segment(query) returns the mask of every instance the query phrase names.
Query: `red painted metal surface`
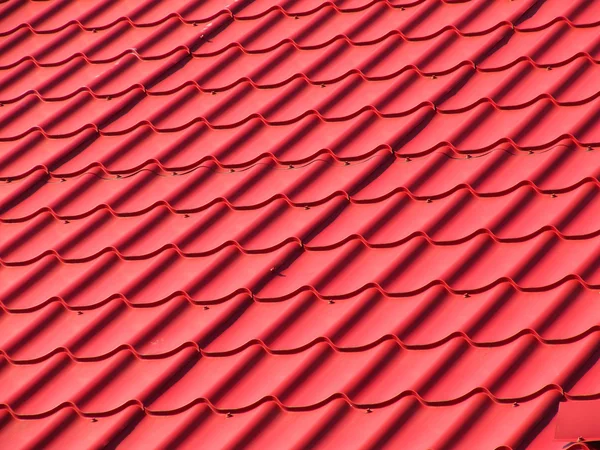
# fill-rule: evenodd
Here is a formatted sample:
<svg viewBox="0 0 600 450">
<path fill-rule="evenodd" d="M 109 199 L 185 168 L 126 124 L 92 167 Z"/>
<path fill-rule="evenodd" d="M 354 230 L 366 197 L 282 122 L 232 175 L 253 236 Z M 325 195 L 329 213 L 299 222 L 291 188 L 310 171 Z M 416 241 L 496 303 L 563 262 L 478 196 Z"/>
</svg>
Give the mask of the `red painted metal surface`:
<svg viewBox="0 0 600 450">
<path fill-rule="evenodd" d="M 10 0 L 0 5 L 0 446 L 14 448 L 423 448 L 582 449 L 597 446 L 600 382 L 600 1 L 462 0 L 141 1 Z"/>
</svg>

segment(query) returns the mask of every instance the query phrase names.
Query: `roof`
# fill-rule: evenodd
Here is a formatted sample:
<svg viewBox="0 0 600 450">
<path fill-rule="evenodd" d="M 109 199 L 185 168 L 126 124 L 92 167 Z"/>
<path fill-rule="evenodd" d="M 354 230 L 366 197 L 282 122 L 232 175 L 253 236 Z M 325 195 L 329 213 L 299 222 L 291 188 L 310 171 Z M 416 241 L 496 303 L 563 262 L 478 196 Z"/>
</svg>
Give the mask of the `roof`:
<svg viewBox="0 0 600 450">
<path fill-rule="evenodd" d="M 312 0 L 8 1 L 0 6 L 0 442 L 12 448 L 174 448 L 319 448 L 591 448 L 600 437 L 600 184 L 600 1 Z"/>
</svg>

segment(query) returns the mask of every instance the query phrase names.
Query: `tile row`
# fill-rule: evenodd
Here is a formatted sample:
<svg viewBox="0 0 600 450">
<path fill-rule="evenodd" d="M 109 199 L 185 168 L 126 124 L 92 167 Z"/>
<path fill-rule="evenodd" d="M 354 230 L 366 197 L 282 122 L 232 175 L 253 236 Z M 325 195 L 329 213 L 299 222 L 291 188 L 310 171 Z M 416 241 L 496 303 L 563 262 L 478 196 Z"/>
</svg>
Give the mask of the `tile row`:
<svg viewBox="0 0 600 450">
<path fill-rule="evenodd" d="M 400 244 L 421 235 L 434 244 L 458 244 L 480 234 L 487 234 L 499 242 L 511 242 L 527 240 L 547 230 L 553 230 L 564 238 L 583 238 L 600 234 L 600 227 L 594 219 L 600 215 L 600 189 L 597 182 L 589 181 L 561 195 L 543 194 L 527 184 L 505 195 L 479 197 L 466 187 L 436 201 L 422 201 L 400 191 L 375 202 L 355 202 L 342 195 L 336 195 L 324 203 L 311 207 L 294 206 L 284 199 L 278 198 L 256 209 L 234 209 L 226 203 L 218 203 L 194 213 L 179 214 L 161 204 L 140 215 L 116 215 L 109 209 L 98 209 L 82 218 L 65 221 L 46 211 L 26 222 L 0 222 L 0 262 L 6 265 L 19 265 L 32 263 L 52 253 L 68 263 L 89 261 L 111 250 L 124 259 L 149 258 L 172 246 L 185 255 L 208 255 L 233 245 L 246 253 L 262 253 L 275 250 L 291 242 L 302 243 L 307 250 L 324 250 L 339 247 L 350 240 L 361 239 L 370 247 L 385 247 Z"/>
<path fill-rule="evenodd" d="M 342 37 L 354 43 L 374 43 L 394 34 L 411 39 L 430 39 L 449 29 L 464 35 L 484 35 L 506 24 L 519 31 L 542 30 L 549 27 L 559 19 L 570 27 L 590 26 L 600 23 L 600 8 L 580 0 L 566 8 L 556 1 L 551 6 L 552 14 L 558 14 L 544 24 L 536 23 L 533 27 L 520 23 L 536 2 L 529 1 L 513 3 L 487 2 L 464 2 L 450 5 L 442 1 L 424 2 L 412 8 L 397 8 L 386 2 L 373 2 L 365 9 L 343 12 L 330 3 L 308 15 L 290 15 L 279 9 L 275 9 L 256 19 L 239 19 L 234 15 L 243 10 L 247 1 L 231 2 L 228 7 L 231 12 L 216 17 L 209 23 L 183 21 L 179 15 L 168 17 L 151 25 L 137 26 L 129 21 L 118 21 L 108 28 L 82 28 L 78 22 L 72 22 L 53 32 L 37 33 L 30 27 L 22 27 L 7 35 L 0 36 L 0 67 L 12 67 L 27 59 L 42 64 L 62 64 L 76 54 L 81 54 L 92 60 L 105 61 L 119 57 L 128 52 L 133 51 L 145 57 L 163 57 L 182 47 L 203 54 L 217 54 L 235 45 L 251 52 L 265 52 L 276 48 L 284 42 L 292 42 L 303 48 L 323 47 Z"/>
<path fill-rule="evenodd" d="M 474 293 L 485 291 L 507 280 L 520 290 L 547 291 L 570 279 L 580 281 L 588 287 L 600 286 L 599 252 L 600 237 L 567 240 L 548 230 L 526 241 L 509 243 L 497 242 L 487 234 L 478 235 L 463 243 L 454 245 L 433 245 L 420 236 L 394 247 L 371 248 L 358 239 L 351 240 L 339 247 L 329 250 L 308 250 L 297 243 L 290 243 L 270 252 L 254 254 L 243 253 L 237 246 L 230 246 L 208 256 L 185 256 L 171 247 L 148 259 L 123 260 L 115 252 L 108 252 L 90 261 L 75 263 L 63 263 L 54 254 L 27 265 L 0 267 L 0 301 L 5 309 L 15 312 L 38 309 L 53 301 L 60 301 L 72 307 L 95 307 L 118 297 L 134 305 L 153 305 L 181 295 L 199 302 L 223 302 L 245 292 L 262 301 L 277 301 L 287 299 L 305 291 L 312 291 L 321 298 L 338 299 L 349 298 L 373 286 L 390 295 L 414 295 L 437 285 L 445 286 L 453 292 Z"/>
<path fill-rule="evenodd" d="M 237 0 L 220 0 L 202 1 L 178 0 L 165 3 L 139 3 L 132 0 L 122 0 L 117 3 L 104 0 L 93 5 L 71 0 L 63 1 L 50 5 L 22 0 L 18 0 L 0 8 L 0 35 L 9 35 L 22 28 L 27 28 L 36 33 L 48 33 L 57 32 L 72 24 L 78 24 L 86 30 L 111 28 L 121 21 L 127 21 L 136 27 L 155 26 L 173 17 L 179 17 L 182 21 L 190 23 L 204 23 L 215 19 L 220 15 L 229 15 L 234 13 L 237 20 L 258 19 L 274 11 L 279 11 L 290 17 L 312 15 L 325 8 L 333 8 L 340 12 L 359 12 L 379 3 L 402 11 L 403 28 L 408 32 L 428 36 L 443 26 L 451 26 L 470 32 L 479 32 L 490 28 L 500 21 L 518 21 L 518 25 L 526 29 L 535 29 L 544 26 L 557 17 L 565 18 L 574 23 L 580 23 L 586 19 L 584 15 L 594 16 L 595 5 L 581 0 L 568 5 L 558 0 L 547 1 L 535 15 L 525 14 L 536 6 L 534 1 L 520 2 L 516 4 L 495 2 L 489 3 L 478 1 L 467 2 L 408 0 L 304 0 L 292 2 L 259 0 L 250 2 Z"/>
<path fill-rule="evenodd" d="M 562 17 L 555 18 L 542 27 L 521 30 L 510 20 L 499 20 L 494 15 L 490 15 L 492 25 L 466 34 L 452 26 L 444 26 L 424 36 L 418 34 L 406 36 L 402 26 L 398 22 L 406 12 L 382 2 L 377 2 L 367 9 L 351 13 L 341 13 L 329 5 L 312 15 L 291 17 L 277 9 L 256 20 L 237 20 L 229 15 L 221 15 L 213 21 L 199 26 L 183 22 L 179 17 L 170 18 L 156 26 L 136 27 L 126 20 L 110 28 L 86 30 L 74 23 L 55 33 L 37 34 L 28 28 L 22 28 L 7 36 L 0 36 L 0 68 L 5 69 L 30 61 L 40 65 L 63 65 L 79 55 L 91 62 L 107 62 L 117 60 L 130 52 L 144 59 L 164 58 L 181 49 L 199 56 L 215 56 L 232 49 L 242 50 L 246 53 L 259 53 L 272 52 L 288 42 L 297 50 L 325 48 L 342 40 L 354 46 L 380 43 L 394 37 L 401 43 L 416 41 L 417 49 L 422 51 L 441 39 L 445 48 L 457 39 L 468 42 L 467 48 L 481 42 L 481 38 L 496 46 L 503 40 L 519 41 L 531 46 L 535 41 L 549 43 L 549 36 L 564 35 L 569 29 L 577 37 L 578 49 L 582 51 L 589 46 L 581 45 L 582 36 L 594 36 L 597 41 L 597 33 L 593 32 L 600 18 L 600 8 L 595 7 L 594 15 L 585 15 L 586 20 L 575 24 Z M 423 21 L 422 13 L 408 19 L 404 29 L 409 30 Z M 517 24 L 524 10 L 513 19 Z M 424 4 L 426 8 L 434 7 L 436 2 Z M 524 2 L 512 3 L 521 9 Z M 478 2 L 478 10 L 485 2 Z M 521 35 L 523 39 L 510 39 Z M 469 13 L 466 20 L 474 18 Z"/>
<path fill-rule="evenodd" d="M 325 121 L 315 114 L 309 114 L 294 122 L 282 125 L 270 125 L 260 118 L 252 118 L 235 128 L 215 128 L 195 119 L 181 126 L 176 117 L 165 116 L 156 119 L 165 127 L 162 132 L 143 122 L 123 134 L 119 131 L 111 132 L 112 124 L 99 133 L 94 125 L 66 138 L 49 138 L 41 132 L 31 129 L 26 136 L 15 141 L 0 141 L 0 174 L 5 178 L 19 178 L 42 168 L 62 176 L 81 174 L 92 167 L 101 166 L 111 173 L 129 174 L 154 163 L 169 171 L 189 170 L 210 159 L 225 167 L 240 167 L 252 164 L 267 156 L 283 163 L 299 164 L 312 161 L 324 153 L 343 161 L 365 159 L 382 149 L 391 150 L 402 156 L 420 156 L 447 145 L 460 152 L 482 152 L 499 146 L 503 143 L 512 144 L 521 149 L 539 149 L 548 148 L 568 137 L 583 145 L 594 145 L 600 142 L 598 122 L 598 106 L 600 101 L 598 97 L 585 103 L 571 106 L 559 106 L 549 99 L 543 98 L 526 107 L 518 109 L 499 109 L 486 101 L 464 112 L 447 115 L 426 104 L 407 116 L 383 116 L 369 108 L 348 119 L 340 121 Z M 60 131 L 61 121 L 73 116 L 78 121 L 95 113 L 84 109 L 80 115 L 63 114 L 57 124 L 49 123 L 47 129 Z M 120 119 L 127 122 L 129 114 Z"/>
<path fill-rule="evenodd" d="M 170 50 L 163 41 L 158 41 L 165 49 L 153 51 L 144 46 L 111 50 L 103 47 L 101 57 L 94 57 L 74 50 L 62 55 L 64 62 L 48 59 L 48 64 L 25 61 L 13 67 L 0 70 L 0 103 L 11 103 L 32 93 L 46 100 L 67 99 L 82 91 L 104 98 L 121 96 L 133 89 L 142 88 L 152 94 L 172 93 L 192 84 L 206 92 L 229 89 L 240 83 L 249 82 L 256 87 L 271 88 L 287 84 L 295 78 L 303 78 L 315 84 L 336 82 L 355 72 L 371 80 L 389 79 L 406 70 L 415 70 L 419 73 L 438 76 L 456 71 L 463 65 L 476 66 L 479 72 L 502 71 L 524 61 L 540 66 L 557 68 L 575 59 L 585 57 L 596 62 L 600 57 L 597 27 L 573 28 L 561 20 L 541 31 L 518 33 L 506 24 L 486 35 L 465 37 L 450 29 L 427 41 L 408 41 L 394 34 L 376 43 L 356 45 L 341 37 L 322 47 L 304 49 L 291 42 L 283 41 L 273 50 L 265 52 L 249 52 L 237 46 L 231 47 L 216 55 L 193 54 L 177 45 Z"/>
<path fill-rule="evenodd" d="M 132 0 L 103 1 L 90 5 L 84 2 L 69 0 L 50 5 L 22 0 L 17 0 L 1 9 L 0 35 L 12 34 L 18 29 L 27 27 L 37 33 L 46 33 L 57 32 L 72 24 L 78 24 L 86 30 L 109 28 L 122 21 L 127 21 L 136 27 L 155 26 L 172 17 L 179 17 L 182 21 L 190 23 L 204 23 L 215 19 L 221 15 L 231 15 L 233 10 L 238 20 L 257 19 L 275 10 L 280 11 L 291 16 L 313 14 L 323 8 L 331 7 L 341 12 L 353 12 L 368 8 L 382 0 L 299 0 L 294 2 L 259 0 L 250 1 L 228 0 L 212 0 L 208 1 L 188 0 L 177 0 L 166 3 L 140 2 Z M 409 8 L 406 13 L 411 15 L 423 8 L 423 0 L 392 0 L 384 2 L 391 7 Z M 557 1 L 550 9 L 558 8 L 556 12 L 549 14 L 564 14 L 576 21 L 579 14 L 576 8 L 565 10 Z M 446 11 L 460 8 L 448 8 L 452 3 L 440 1 L 435 6 Z M 462 7 L 463 12 L 468 8 Z"/>
<path fill-rule="evenodd" d="M 186 214 L 207 209 L 216 204 L 223 204 L 235 209 L 261 209 L 281 198 L 294 207 L 310 207 L 332 202 L 335 197 L 346 197 L 353 203 L 377 203 L 403 191 L 413 199 L 421 201 L 443 199 L 464 188 L 479 196 L 503 196 L 527 184 L 540 193 L 553 194 L 565 193 L 589 182 L 599 182 L 600 152 L 575 146 L 571 141 L 564 141 L 545 151 L 531 152 L 512 152 L 501 148 L 475 157 L 467 157 L 440 150 L 419 158 L 406 158 L 382 149 L 364 160 L 340 162 L 326 154 L 302 165 L 282 165 L 267 157 L 244 169 L 224 169 L 212 162 L 207 162 L 187 172 L 170 172 L 153 165 L 129 175 L 112 175 L 97 167 L 72 178 L 55 178 L 40 168 L 24 179 L 0 183 L 0 217 L 3 222 L 20 222 L 49 213 L 63 220 L 77 219 L 93 215 L 95 211 L 105 209 L 118 216 L 142 215 L 163 205 L 174 212 Z M 372 129 L 368 136 L 379 140 L 384 136 Z M 226 208 L 211 211 L 226 213 Z M 315 133 L 317 140 L 325 135 Z M 366 138 L 361 144 L 367 146 Z"/>
<path fill-rule="evenodd" d="M 272 399 L 288 410 L 312 410 L 320 408 L 335 398 L 343 398 L 357 407 L 384 406 L 402 397 L 413 396 L 429 405 L 448 405 L 462 402 L 480 391 L 499 401 L 512 402 L 531 399 L 547 391 L 558 391 L 569 399 L 593 399 L 600 395 L 600 332 L 596 331 L 579 340 L 564 344 L 544 344 L 532 336 L 523 336 L 502 346 L 475 347 L 461 337 L 457 337 L 438 347 L 415 350 L 404 349 L 393 340 L 386 340 L 364 351 L 338 351 L 326 343 L 317 343 L 299 353 L 272 354 L 256 343 L 233 355 L 214 357 L 203 355 L 193 348 L 184 348 L 171 356 L 141 360 L 128 350 L 123 350 L 106 359 L 97 361 L 75 361 L 63 353 L 33 364 L 0 363 L 0 407 L 21 418 L 47 416 L 69 405 L 89 416 L 114 414 L 135 403 L 151 413 L 176 413 L 198 403 L 206 403 L 220 412 L 246 412 Z"/>
<path fill-rule="evenodd" d="M 259 89 L 246 82 L 222 93 L 204 92 L 191 85 L 170 95 L 148 95 L 140 87 L 111 102 L 83 91 L 68 100 L 47 102 L 34 95 L 4 106 L 0 111 L 0 140 L 16 140 L 38 130 L 48 137 L 69 137 L 92 127 L 104 135 L 128 134 L 145 125 L 159 132 L 171 132 L 188 128 L 194 123 L 203 122 L 212 129 L 237 128 L 257 118 L 271 126 L 294 125 L 310 115 L 326 122 L 350 120 L 368 111 L 373 111 L 380 117 L 395 118 L 419 113 L 418 109 L 434 107 L 438 114 L 464 114 L 486 102 L 500 110 L 515 110 L 534 106 L 540 99 L 547 98 L 557 106 L 574 106 L 588 103 L 600 95 L 600 66 L 583 57 L 572 63 L 550 71 L 522 62 L 503 72 L 478 72 L 471 66 L 464 66 L 450 74 L 432 78 L 425 77 L 412 70 L 390 79 L 379 81 L 367 81 L 361 75 L 353 74 L 332 85 L 313 85 L 301 77 L 280 88 Z"/>
<path fill-rule="evenodd" d="M 197 404 L 178 414 L 154 415 L 142 410 L 139 406 L 128 406 L 118 413 L 104 417 L 81 417 L 75 410 L 67 407 L 48 417 L 24 420 L 15 418 L 7 412 L 0 412 L 0 436 L 14 448 L 64 448 L 75 440 L 87 447 L 107 447 L 143 448 L 148 446 L 165 448 L 178 447 L 191 449 L 201 447 L 233 449 L 241 447 L 258 449 L 290 447 L 295 448 L 328 448 L 339 445 L 348 448 L 400 447 L 419 448 L 490 448 L 517 449 L 526 447 L 533 450 L 587 450 L 594 448 L 593 443 L 577 442 L 579 434 L 574 436 L 559 415 L 566 406 L 577 411 L 597 407 L 597 401 L 574 401 L 562 402 L 559 392 L 551 391 L 517 405 L 495 402 L 483 393 L 476 394 L 460 403 L 449 406 L 426 406 L 413 397 L 404 397 L 386 406 L 367 410 L 354 408 L 342 399 L 334 399 L 319 409 L 308 411 L 286 411 L 270 400 L 243 414 L 214 413 L 206 404 Z M 561 424 L 566 430 L 555 440 L 554 429 Z"/>
<path fill-rule="evenodd" d="M 416 351 L 439 347 L 459 337 L 478 348 L 505 346 L 528 335 L 546 344 L 565 344 L 579 340 L 599 330 L 600 307 L 597 292 L 571 279 L 548 291 L 538 292 L 519 291 L 509 283 L 504 282 L 484 292 L 467 295 L 454 294 L 439 286 L 410 297 L 392 297 L 372 288 L 352 297 L 336 301 L 324 301 L 307 291 L 282 302 L 257 302 L 244 293 L 224 303 L 203 305 L 179 296 L 150 308 L 131 306 L 120 300 L 113 300 L 94 309 L 68 309 L 56 301 L 38 310 L 25 313 L 0 312 L 0 325 L 3 331 L 0 341 L 0 353 L 12 364 L 38 363 L 64 353 L 77 362 L 104 360 L 127 349 L 139 359 L 170 357 L 185 348 L 192 348 L 208 357 L 231 356 L 260 345 L 271 355 L 299 353 L 325 342 L 337 351 L 366 351 L 386 341 L 396 341 L 402 348 Z"/>
</svg>

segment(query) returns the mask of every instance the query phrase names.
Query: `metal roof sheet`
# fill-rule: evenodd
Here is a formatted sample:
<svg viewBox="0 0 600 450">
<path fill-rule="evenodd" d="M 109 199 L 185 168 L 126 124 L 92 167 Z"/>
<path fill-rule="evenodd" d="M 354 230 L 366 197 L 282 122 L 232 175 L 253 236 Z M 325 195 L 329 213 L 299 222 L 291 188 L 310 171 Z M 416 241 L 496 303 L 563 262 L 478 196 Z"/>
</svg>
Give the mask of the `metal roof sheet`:
<svg viewBox="0 0 600 450">
<path fill-rule="evenodd" d="M 9 0 L 0 5 L 0 445 L 12 448 L 380 448 L 443 449 L 502 448 L 572 449 L 595 448 L 600 393 L 600 206 L 599 185 L 600 1 L 450 0 L 151 1 Z"/>
</svg>

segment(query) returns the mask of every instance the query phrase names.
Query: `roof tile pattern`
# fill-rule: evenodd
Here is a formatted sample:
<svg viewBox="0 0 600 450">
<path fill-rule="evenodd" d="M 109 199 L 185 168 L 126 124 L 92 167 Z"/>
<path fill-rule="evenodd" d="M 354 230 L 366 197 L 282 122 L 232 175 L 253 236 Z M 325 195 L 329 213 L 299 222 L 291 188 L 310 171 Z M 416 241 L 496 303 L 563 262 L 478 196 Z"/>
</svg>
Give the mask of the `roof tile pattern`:
<svg viewBox="0 0 600 450">
<path fill-rule="evenodd" d="M 0 441 L 14 448 L 199 448 L 538 448 L 593 448 L 600 386 L 600 147 L 600 2 L 448 0 L 152 1 L 10 0 L 0 4 Z"/>
</svg>

